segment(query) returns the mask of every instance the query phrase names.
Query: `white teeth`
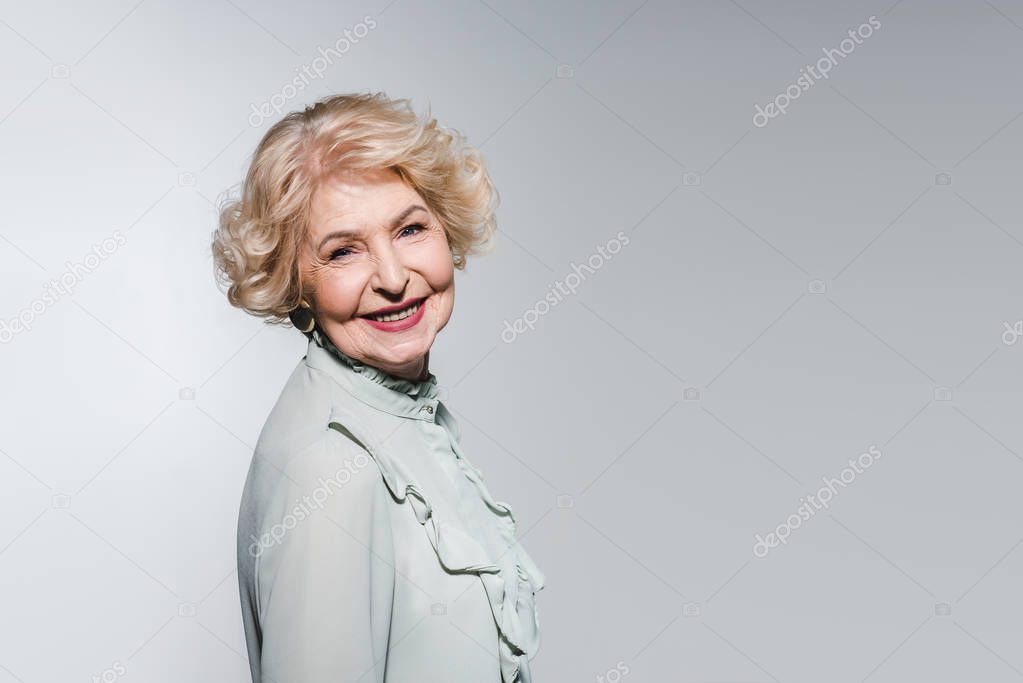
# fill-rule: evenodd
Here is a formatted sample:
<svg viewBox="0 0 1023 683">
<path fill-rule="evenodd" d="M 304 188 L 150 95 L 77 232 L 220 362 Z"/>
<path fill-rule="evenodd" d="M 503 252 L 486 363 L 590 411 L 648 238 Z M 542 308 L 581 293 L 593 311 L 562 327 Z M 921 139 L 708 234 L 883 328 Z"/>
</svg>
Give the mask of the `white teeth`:
<svg viewBox="0 0 1023 683">
<path fill-rule="evenodd" d="M 383 315 L 372 315 L 368 317 L 376 321 L 383 322 L 391 322 L 401 320 L 409 317 L 417 312 L 421 304 L 417 302 L 408 308 L 394 313 Z"/>
</svg>

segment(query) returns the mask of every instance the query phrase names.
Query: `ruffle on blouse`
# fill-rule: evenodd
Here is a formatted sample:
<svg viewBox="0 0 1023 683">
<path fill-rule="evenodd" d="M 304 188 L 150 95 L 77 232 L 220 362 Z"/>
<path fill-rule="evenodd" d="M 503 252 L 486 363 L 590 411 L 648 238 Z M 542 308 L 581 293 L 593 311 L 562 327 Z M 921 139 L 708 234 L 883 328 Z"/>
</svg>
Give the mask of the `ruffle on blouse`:
<svg viewBox="0 0 1023 683">
<path fill-rule="evenodd" d="M 454 437 L 449 438 L 461 471 L 475 486 L 486 506 L 497 518 L 504 551 L 495 559 L 463 526 L 454 515 L 451 520 L 438 518 L 429 500 L 413 480 L 404 463 L 351 427 L 358 422 L 335 407 L 335 413 L 331 417 L 330 427 L 354 437 L 378 463 L 387 487 L 396 499 L 409 502 L 419 523 L 423 526 L 442 566 L 449 572 L 465 572 L 477 574 L 483 583 L 499 633 L 500 663 L 503 683 L 532 683 L 528 665 L 523 667 L 523 658 L 532 659 L 538 651 L 540 624 L 534 594 L 544 587 L 545 577 L 515 538 L 515 519 L 510 506 L 493 498 L 481 478 L 481 473 L 462 456 L 460 447 Z M 514 562 L 498 563 L 510 552 Z"/>
<path fill-rule="evenodd" d="M 515 537 L 516 521 L 511 507 L 493 498 L 482 479 L 481 472 L 465 459 L 456 440 L 452 437 L 451 444 L 463 473 L 476 487 L 487 506 L 498 518 L 504 550 L 502 554 L 512 551 L 515 562 L 515 577 L 510 577 L 513 590 L 509 590 L 509 578 L 503 575 L 487 574 L 480 575 L 488 594 L 494 615 L 501 632 L 502 676 L 505 683 L 515 682 L 520 670 L 523 656 L 529 659 L 534 657 L 539 647 L 539 617 L 534 594 L 544 587 L 545 577 Z M 523 677 L 520 683 L 530 683 L 529 677 Z"/>
</svg>

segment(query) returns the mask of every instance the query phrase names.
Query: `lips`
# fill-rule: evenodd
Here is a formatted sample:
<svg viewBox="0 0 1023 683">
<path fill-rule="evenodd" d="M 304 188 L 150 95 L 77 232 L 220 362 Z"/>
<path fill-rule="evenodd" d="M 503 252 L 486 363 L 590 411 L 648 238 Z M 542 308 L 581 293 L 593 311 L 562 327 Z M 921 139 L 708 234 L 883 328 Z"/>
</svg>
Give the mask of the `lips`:
<svg viewBox="0 0 1023 683">
<path fill-rule="evenodd" d="M 360 316 L 366 319 L 378 322 L 396 322 L 410 317 L 416 314 L 425 300 L 425 296 L 395 305 L 382 308 L 371 313 Z"/>
</svg>

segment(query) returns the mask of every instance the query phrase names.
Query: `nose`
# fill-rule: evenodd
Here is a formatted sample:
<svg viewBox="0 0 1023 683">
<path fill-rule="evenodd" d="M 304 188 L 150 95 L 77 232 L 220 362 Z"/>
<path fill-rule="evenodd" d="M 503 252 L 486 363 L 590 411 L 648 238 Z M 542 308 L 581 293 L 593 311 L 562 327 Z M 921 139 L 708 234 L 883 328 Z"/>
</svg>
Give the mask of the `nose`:
<svg viewBox="0 0 1023 683">
<path fill-rule="evenodd" d="M 391 244 L 377 252 L 376 267 L 371 280 L 371 285 L 375 291 L 391 298 L 400 298 L 406 287 L 410 276 L 410 272 L 403 262 L 400 254 Z"/>
</svg>

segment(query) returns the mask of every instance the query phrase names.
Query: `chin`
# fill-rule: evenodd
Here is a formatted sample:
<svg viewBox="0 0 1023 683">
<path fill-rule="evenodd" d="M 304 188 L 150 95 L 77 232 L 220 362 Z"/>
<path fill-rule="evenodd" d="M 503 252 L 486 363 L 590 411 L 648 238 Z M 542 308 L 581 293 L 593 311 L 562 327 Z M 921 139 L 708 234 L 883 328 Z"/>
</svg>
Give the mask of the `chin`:
<svg viewBox="0 0 1023 683">
<path fill-rule="evenodd" d="M 380 356 L 387 362 L 394 365 L 401 365 L 416 361 L 421 358 L 429 351 L 432 346 L 433 339 L 431 335 L 431 340 L 416 340 L 386 348 L 380 350 Z"/>
</svg>

